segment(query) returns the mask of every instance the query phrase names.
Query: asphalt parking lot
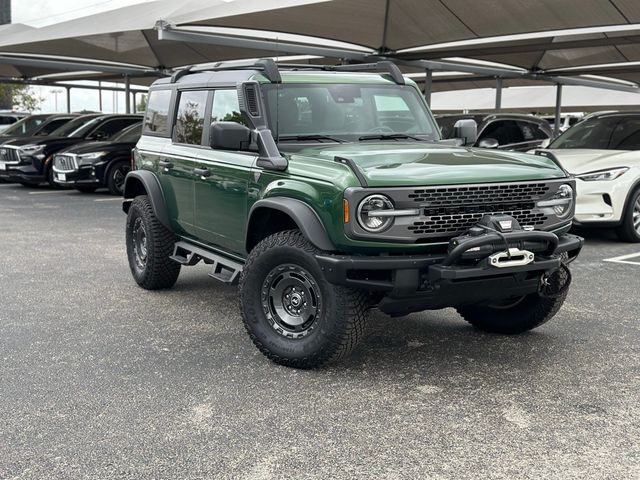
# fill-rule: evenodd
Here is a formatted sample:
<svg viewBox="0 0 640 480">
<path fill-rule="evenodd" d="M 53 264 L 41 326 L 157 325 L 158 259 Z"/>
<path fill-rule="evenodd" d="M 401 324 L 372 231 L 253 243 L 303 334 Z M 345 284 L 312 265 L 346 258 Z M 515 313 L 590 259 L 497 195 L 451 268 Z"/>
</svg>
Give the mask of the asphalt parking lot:
<svg viewBox="0 0 640 480">
<path fill-rule="evenodd" d="M 640 245 L 621 243 L 605 232 L 586 231 L 587 245 L 573 268 L 574 282 L 568 301 L 556 318 L 536 331 L 514 338 L 479 333 L 463 322 L 453 310 L 419 313 L 398 320 L 373 312 L 368 336 L 348 361 L 320 371 L 296 371 L 271 364 L 253 347 L 240 322 L 235 289 L 208 278 L 206 267 L 185 268 L 174 290 L 147 292 L 135 286 L 127 266 L 123 239 L 125 218 L 116 197 L 0 184 L 0 479 L 81 478 L 319 478 L 560 478 L 638 478 L 640 474 Z M 623 263 L 604 260 L 624 255 Z"/>
</svg>

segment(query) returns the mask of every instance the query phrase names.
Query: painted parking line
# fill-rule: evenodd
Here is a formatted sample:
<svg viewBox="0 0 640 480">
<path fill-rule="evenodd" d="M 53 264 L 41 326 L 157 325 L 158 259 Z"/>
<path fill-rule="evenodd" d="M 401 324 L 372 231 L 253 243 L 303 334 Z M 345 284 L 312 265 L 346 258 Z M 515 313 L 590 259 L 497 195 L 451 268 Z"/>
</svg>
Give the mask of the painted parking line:
<svg viewBox="0 0 640 480">
<path fill-rule="evenodd" d="M 38 195 L 57 194 L 67 194 L 71 192 L 64 190 L 53 190 L 51 191 L 37 191 L 29 192 L 30 195 Z"/>
<path fill-rule="evenodd" d="M 633 254 L 622 255 L 624 256 L 615 257 L 603 260 L 606 262 L 619 263 L 636 265 L 640 265 L 640 253 L 631 253 Z M 630 259 L 636 259 L 635 261 L 631 261 Z"/>
<path fill-rule="evenodd" d="M 123 201 L 124 199 L 120 197 L 116 197 L 112 198 L 103 198 L 93 200 L 96 202 L 100 202 L 117 201 Z"/>
</svg>

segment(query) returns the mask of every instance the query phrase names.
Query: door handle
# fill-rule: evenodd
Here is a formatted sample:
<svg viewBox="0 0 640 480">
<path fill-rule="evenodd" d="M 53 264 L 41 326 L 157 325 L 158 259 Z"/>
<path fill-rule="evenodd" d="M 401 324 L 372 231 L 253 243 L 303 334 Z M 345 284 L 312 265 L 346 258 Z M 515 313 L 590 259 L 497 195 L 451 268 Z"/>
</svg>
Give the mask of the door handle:
<svg viewBox="0 0 640 480">
<path fill-rule="evenodd" d="M 159 162 L 159 166 L 168 170 L 173 168 L 173 164 L 171 162 L 162 160 L 160 161 Z"/>
<path fill-rule="evenodd" d="M 203 169 L 199 168 L 195 168 L 193 171 L 194 174 L 199 176 L 202 177 L 208 177 L 212 174 L 211 173 L 208 169 L 204 168 Z"/>
</svg>

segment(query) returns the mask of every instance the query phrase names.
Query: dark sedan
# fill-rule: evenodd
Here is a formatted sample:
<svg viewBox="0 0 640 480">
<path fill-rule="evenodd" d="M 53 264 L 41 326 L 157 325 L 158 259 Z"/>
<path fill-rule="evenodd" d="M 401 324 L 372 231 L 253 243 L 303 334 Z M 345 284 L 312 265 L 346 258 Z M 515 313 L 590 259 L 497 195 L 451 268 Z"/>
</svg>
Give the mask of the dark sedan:
<svg viewBox="0 0 640 480">
<path fill-rule="evenodd" d="M 16 139 L 6 142 L 0 146 L 0 178 L 26 185 L 36 185 L 47 181 L 52 186 L 57 186 L 53 178 L 52 160 L 55 153 L 83 142 L 106 140 L 130 125 L 141 121 L 141 115 L 117 115 L 88 114 L 79 116 L 45 137 L 38 136 Z M 3 161 L 3 158 L 11 161 Z"/>
<path fill-rule="evenodd" d="M 132 151 L 141 135 L 142 123 L 136 123 L 121 132 L 108 141 L 98 142 L 85 142 L 55 154 L 53 163 L 54 181 L 62 186 L 72 187 L 82 192 L 92 192 L 101 187 L 106 187 L 113 195 L 121 195 L 125 177 L 131 168 L 131 157 Z"/>
</svg>

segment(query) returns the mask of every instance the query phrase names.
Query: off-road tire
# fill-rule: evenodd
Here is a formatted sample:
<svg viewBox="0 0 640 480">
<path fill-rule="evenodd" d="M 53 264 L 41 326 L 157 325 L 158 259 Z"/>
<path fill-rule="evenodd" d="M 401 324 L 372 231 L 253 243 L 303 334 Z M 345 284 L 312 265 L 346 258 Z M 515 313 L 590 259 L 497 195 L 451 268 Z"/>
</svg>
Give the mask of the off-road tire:
<svg viewBox="0 0 640 480">
<path fill-rule="evenodd" d="M 126 245 L 129 264 L 133 276 L 138 285 L 147 290 L 153 290 L 169 288 L 175 284 L 179 275 L 181 265 L 169 258 L 172 254 L 177 237 L 169 230 L 161 224 L 155 215 L 148 196 L 142 194 L 133 200 L 128 213 L 126 223 Z M 146 252 L 144 265 L 140 266 L 136 260 L 136 242 L 134 242 L 134 226 L 143 225 L 146 242 Z"/>
<path fill-rule="evenodd" d="M 130 166 L 130 162 L 126 160 L 118 160 L 113 163 L 108 169 L 106 178 L 107 180 L 107 187 L 112 195 L 123 196 L 123 190 L 118 188 L 116 184 L 115 173 L 117 169 L 123 166 Z M 126 176 L 126 172 L 124 175 Z M 122 187 L 123 189 L 124 183 Z"/>
<path fill-rule="evenodd" d="M 640 243 L 640 234 L 633 223 L 638 221 L 637 216 L 634 220 L 634 215 L 637 215 L 637 209 L 640 202 L 640 187 L 638 187 L 630 195 L 626 210 L 623 214 L 622 223 L 616 230 L 617 235 L 622 241 L 634 243 Z"/>
<path fill-rule="evenodd" d="M 520 334 L 538 327 L 550 320 L 559 310 L 563 304 L 567 295 L 567 290 L 560 295 L 553 297 L 544 297 L 536 293 L 525 296 L 520 302 L 509 308 L 498 308 L 482 305 L 475 305 L 456 308 L 458 313 L 469 323 L 480 330 L 492 333 L 505 334 Z"/>
<path fill-rule="evenodd" d="M 326 280 L 313 255 L 320 253 L 297 229 L 273 234 L 257 244 L 248 257 L 239 280 L 239 296 L 241 313 L 245 328 L 256 347 L 269 359 L 283 366 L 306 369 L 319 368 L 342 358 L 351 352 L 364 334 L 366 315 L 369 305 L 369 298 L 365 292 L 333 285 Z M 290 338 L 278 332 L 269 319 L 263 301 L 267 294 L 264 286 L 271 272 L 285 266 L 301 268 L 311 276 L 319 293 L 319 311 L 307 334 L 299 338 Z"/>
</svg>

